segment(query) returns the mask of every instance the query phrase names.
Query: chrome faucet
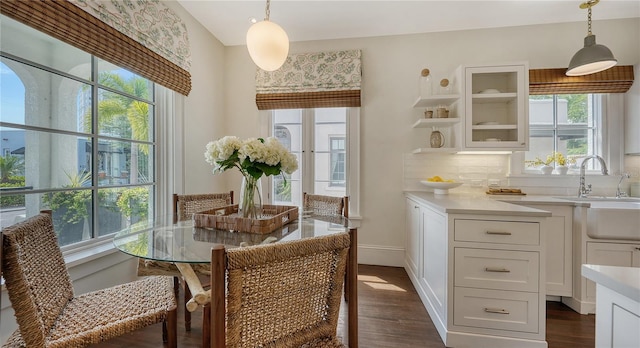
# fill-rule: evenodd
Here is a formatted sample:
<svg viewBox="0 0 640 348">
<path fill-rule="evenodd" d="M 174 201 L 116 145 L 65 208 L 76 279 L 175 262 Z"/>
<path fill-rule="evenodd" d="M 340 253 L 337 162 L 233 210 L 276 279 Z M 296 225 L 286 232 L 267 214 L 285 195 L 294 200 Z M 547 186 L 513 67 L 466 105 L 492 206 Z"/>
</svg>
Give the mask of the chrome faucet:
<svg viewBox="0 0 640 348">
<path fill-rule="evenodd" d="M 603 158 L 597 155 L 592 155 L 584 158 L 580 166 L 580 181 L 578 195 L 580 197 L 586 197 L 592 191 L 591 184 L 585 186 L 585 169 L 587 161 L 591 159 L 597 159 L 599 162 L 601 167 L 601 171 L 603 175 L 608 175 L 608 171 L 605 162 Z"/>
<path fill-rule="evenodd" d="M 628 179 L 632 176 L 628 173 L 622 173 L 617 187 L 616 194 L 616 198 L 620 198 L 627 197 L 627 193 L 623 191 L 621 191 L 620 186 L 622 182 L 626 177 Z"/>
</svg>

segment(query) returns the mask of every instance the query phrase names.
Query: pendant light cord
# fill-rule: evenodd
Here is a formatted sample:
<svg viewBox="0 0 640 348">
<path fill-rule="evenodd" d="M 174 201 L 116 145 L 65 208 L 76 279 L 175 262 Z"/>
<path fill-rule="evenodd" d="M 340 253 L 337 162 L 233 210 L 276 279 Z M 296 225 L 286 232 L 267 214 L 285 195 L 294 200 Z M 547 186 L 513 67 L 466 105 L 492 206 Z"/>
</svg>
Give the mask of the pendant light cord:
<svg viewBox="0 0 640 348">
<path fill-rule="evenodd" d="M 265 21 L 269 21 L 270 15 L 270 0 L 267 0 L 266 2 L 265 15 L 266 13 Z M 589 22 L 590 24 L 590 21 Z"/>
<path fill-rule="evenodd" d="M 588 34 L 589 36 L 592 35 L 592 6 L 589 6 L 588 9 Z"/>
</svg>

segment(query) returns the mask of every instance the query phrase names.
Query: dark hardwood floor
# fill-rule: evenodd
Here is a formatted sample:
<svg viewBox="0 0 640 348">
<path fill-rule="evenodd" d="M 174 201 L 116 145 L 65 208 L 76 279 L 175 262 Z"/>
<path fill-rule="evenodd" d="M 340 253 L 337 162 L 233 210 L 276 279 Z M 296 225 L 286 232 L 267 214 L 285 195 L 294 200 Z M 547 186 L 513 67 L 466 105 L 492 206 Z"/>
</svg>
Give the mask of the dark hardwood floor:
<svg viewBox="0 0 640 348">
<path fill-rule="evenodd" d="M 360 265 L 358 281 L 359 319 L 359 335 L 360 347 L 366 348 L 375 347 L 423 347 L 428 348 L 444 346 L 436 330 L 403 268 Z M 595 315 L 579 315 L 561 303 L 547 302 L 547 340 L 549 348 L 582 347 L 594 347 L 595 325 Z M 158 324 L 95 346 L 104 348 L 125 347 L 157 348 L 163 346 L 161 338 L 161 328 Z M 201 347 L 201 309 L 192 314 L 192 329 L 189 333 L 184 330 L 182 303 L 180 303 L 178 330 L 178 346 L 182 348 Z M 342 337 L 344 321 L 341 313 L 339 333 Z"/>
</svg>

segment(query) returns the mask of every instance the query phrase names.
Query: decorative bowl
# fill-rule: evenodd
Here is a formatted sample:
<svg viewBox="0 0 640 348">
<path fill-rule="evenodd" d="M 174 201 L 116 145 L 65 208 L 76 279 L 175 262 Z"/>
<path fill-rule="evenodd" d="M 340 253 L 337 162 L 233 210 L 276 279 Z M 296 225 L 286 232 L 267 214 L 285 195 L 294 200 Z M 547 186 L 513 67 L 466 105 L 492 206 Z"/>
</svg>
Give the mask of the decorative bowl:
<svg viewBox="0 0 640 348">
<path fill-rule="evenodd" d="M 462 185 L 464 183 L 460 182 L 434 182 L 423 180 L 422 179 L 421 183 L 428 187 L 433 188 L 434 190 L 434 194 L 448 194 L 449 189 L 455 188 Z"/>
</svg>

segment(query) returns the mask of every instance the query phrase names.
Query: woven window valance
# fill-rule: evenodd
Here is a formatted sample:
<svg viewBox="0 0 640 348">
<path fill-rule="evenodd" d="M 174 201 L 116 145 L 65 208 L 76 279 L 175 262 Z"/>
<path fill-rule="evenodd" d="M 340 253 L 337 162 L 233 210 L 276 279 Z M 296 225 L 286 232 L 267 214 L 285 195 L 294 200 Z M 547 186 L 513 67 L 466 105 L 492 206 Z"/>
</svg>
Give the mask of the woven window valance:
<svg viewBox="0 0 640 348">
<path fill-rule="evenodd" d="M 281 68 L 271 73 L 257 68 L 256 79 L 256 103 L 259 110 L 278 109 L 329 107 L 357 107 L 361 106 L 360 92 L 362 75 L 361 70 L 361 50 L 350 50 L 348 51 L 324 52 L 293 54 L 289 56 Z"/>
<path fill-rule="evenodd" d="M 634 79 L 633 66 L 616 66 L 607 70 L 597 73 L 581 76 L 565 76 L 566 68 L 550 69 L 531 69 L 529 72 L 529 95 L 562 94 L 595 93 L 626 93 L 633 83 Z"/>
<path fill-rule="evenodd" d="M 174 13 L 158 0 L 139 1 L 61 0 L 42 0 L 34 1 L 12 0 L 1 0 L 0 13 L 105 60 L 129 70 L 184 95 L 188 95 L 191 89 L 191 78 L 188 69 L 190 65 L 189 45 L 185 25 Z M 159 51 L 168 51 L 159 53 L 152 50 L 151 46 L 165 46 Z M 127 34 L 136 36 L 135 40 Z"/>
</svg>

